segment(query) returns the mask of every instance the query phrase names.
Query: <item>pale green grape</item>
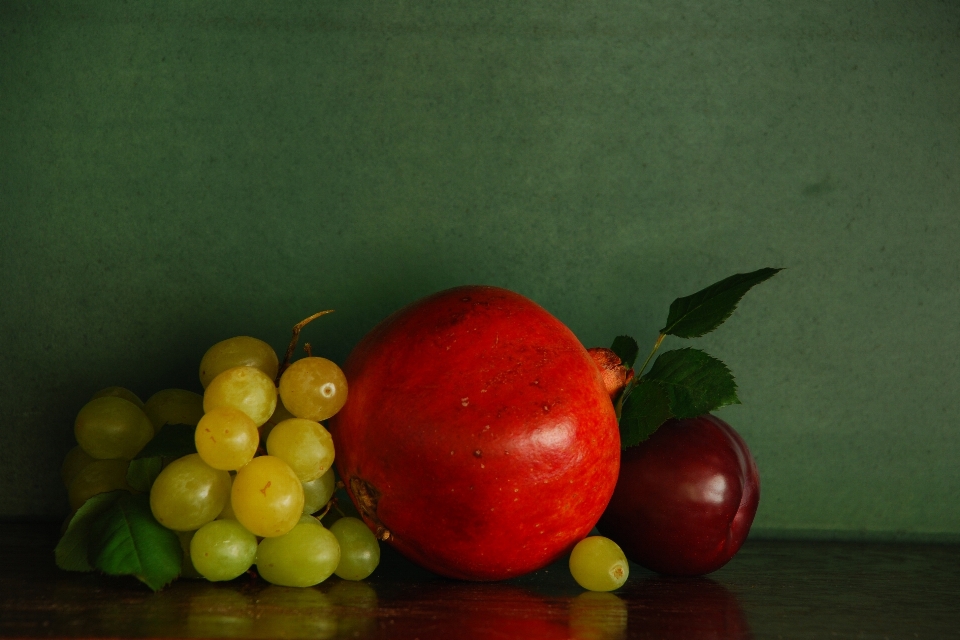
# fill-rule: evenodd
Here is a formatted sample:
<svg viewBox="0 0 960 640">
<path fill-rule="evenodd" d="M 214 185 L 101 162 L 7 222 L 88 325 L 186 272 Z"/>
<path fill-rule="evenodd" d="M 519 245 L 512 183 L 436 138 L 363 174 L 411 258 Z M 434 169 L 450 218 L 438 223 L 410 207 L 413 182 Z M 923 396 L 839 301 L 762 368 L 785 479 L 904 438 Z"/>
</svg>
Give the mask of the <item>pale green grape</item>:
<svg viewBox="0 0 960 640">
<path fill-rule="evenodd" d="M 79 470 L 73 478 L 68 488 L 68 498 L 71 509 L 76 510 L 89 498 L 98 494 L 121 489 L 130 491 L 126 478 L 129 460 L 109 459 L 106 460 L 94 460 Z"/>
<path fill-rule="evenodd" d="M 72 481 L 81 470 L 96 459 L 87 454 L 78 444 L 67 453 L 61 467 L 61 476 L 65 487 L 69 488 Z"/>
<path fill-rule="evenodd" d="M 235 476 L 231 474 L 230 481 L 231 485 L 229 494 L 225 505 L 216 519 L 229 519 L 236 520 L 236 516 L 233 510 L 232 503 L 232 485 Z"/>
<path fill-rule="evenodd" d="M 276 425 L 285 420 L 296 417 L 289 412 L 283 404 L 281 399 L 278 394 L 276 409 L 267 422 L 260 426 L 260 437 L 262 445 L 265 447 L 269 434 Z"/>
<path fill-rule="evenodd" d="M 234 479 L 230 499 L 236 519 L 245 527 L 257 536 L 266 537 L 280 536 L 290 531 L 296 524 L 302 514 L 304 495 L 302 485 L 293 470 L 284 462 L 278 458 L 269 455 L 256 457 L 249 463 L 240 469 Z"/>
<path fill-rule="evenodd" d="M 309 514 L 316 513 L 326 505 L 332 497 L 335 490 L 336 482 L 334 470 L 332 468 L 318 478 L 307 482 L 302 483 L 304 494 L 304 501 L 303 514 Z"/>
<path fill-rule="evenodd" d="M 166 424 L 180 424 L 195 426 L 203 415 L 203 396 L 187 390 L 174 388 L 158 391 L 147 400 L 144 406 L 144 411 L 153 425 L 156 433 Z"/>
<path fill-rule="evenodd" d="M 279 392 L 285 406 L 294 416 L 319 422 L 328 419 L 337 413 L 346 402 L 348 391 L 346 378 L 341 369 L 332 361 L 318 357 L 307 357 L 294 362 L 284 372 L 280 379 Z"/>
<path fill-rule="evenodd" d="M 201 360 L 199 374 L 201 383 L 205 389 L 214 378 L 223 372 L 234 367 L 245 366 L 255 367 L 263 372 L 272 380 L 276 378 L 279 365 L 277 354 L 270 345 L 258 339 L 247 336 L 239 336 L 219 342 L 208 349 Z"/>
<path fill-rule="evenodd" d="M 154 516 L 161 525 L 176 531 L 184 531 L 195 530 L 214 519 L 223 509 L 228 499 L 230 490 L 230 477 L 227 471 L 214 469 L 205 463 L 198 454 L 191 454 L 175 460 L 162 470 L 155 480 L 150 492 L 150 505 Z"/>
<path fill-rule="evenodd" d="M 259 444 L 259 433 L 253 420 L 242 411 L 229 407 L 217 407 L 209 411 L 200 419 L 195 432 L 195 442 L 199 456 L 213 468 L 224 470 L 237 470 L 252 460 Z"/>
<path fill-rule="evenodd" d="M 270 583 L 283 586 L 305 587 L 317 584 L 328 578 L 335 570 L 340 558 L 339 544 L 335 536 L 320 524 L 300 523 L 285 535 L 265 539 L 260 542 L 257 552 L 257 567 L 259 575 Z"/>
<path fill-rule="evenodd" d="M 610 539 L 600 536 L 592 536 L 580 541 L 574 548 L 569 559 L 570 572 L 578 584 L 584 588 L 593 591 L 610 591 L 618 588 L 624 584 L 629 574 L 629 565 L 627 559 L 618 545 Z"/>
<path fill-rule="evenodd" d="M 196 569 L 192 561 L 190 554 L 190 543 L 196 531 L 177 531 L 176 534 L 179 540 L 183 554 L 180 577 L 185 578 L 197 579 L 203 577 Z"/>
<path fill-rule="evenodd" d="M 117 386 L 112 386 L 103 389 L 94 394 L 91 399 L 95 399 L 101 397 L 119 397 L 127 400 L 138 406 L 142 411 L 144 408 L 144 402 L 133 392 L 123 387 Z"/>
<path fill-rule="evenodd" d="M 193 537 L 190 546 L 190 556 L 198 572 L 210 581 L 222 581 L 234 579 L 245 572 L 252 566 L 257 554 L 257 544 L 256 537 L 235 520 L 214 520 L 201 527 Z"/>
<path fill-rule="evenodd" d="M 271 431 L 267 441 L 267 452 L 285 461 L 294 471 L 302 482 L 312 481 L 330 470 L 334 459 L 334 445 L 330 433 L 319 423 L 307 419 L 293 418 L 280 423 Z"/>
<path fill-rule="evenodd" d="M 330 528 L 331 533 L 336 537 L 340 547 L 340 560 L 335 572 L 338 577 L 348 580 L 361 580 L 369 576 L 378 566 L 380 559 L 380 551 L 379 544 L 375 536 L 361 520 L 350 517 L 345 517 L 336 521 Z"/>
<path fill-rule="evenodd" d="M 114 396 L 106 396 L 91 400 L 81 409 L 76 418 L 74 428 L 76 440 L 83 449 L 91 456 L 98 459 L 132 459 L 154 435 L 153 425 L 140 408 L 130 401 Z"/>
<path fill-rule="evenodd" d="M 240 410 L 247 414 L 258 427 L 266 422 L 274 412 L 277 401 L 277 390 L 272 379 L 260 370 L 253 367 L 242 366 L 226 370 L 220 374 L 207 386 L 203 398 L 203 410 L 208 412 L 216 408 L 226 406 Z"/>
</svg>

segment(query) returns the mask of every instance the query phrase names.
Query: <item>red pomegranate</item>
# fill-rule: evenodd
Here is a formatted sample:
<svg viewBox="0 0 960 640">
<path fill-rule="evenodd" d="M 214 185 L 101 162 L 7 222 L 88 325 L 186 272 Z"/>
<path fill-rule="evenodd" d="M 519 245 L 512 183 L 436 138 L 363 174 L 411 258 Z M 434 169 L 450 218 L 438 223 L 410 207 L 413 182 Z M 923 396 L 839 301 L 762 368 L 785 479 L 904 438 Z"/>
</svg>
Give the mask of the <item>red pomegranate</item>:
<svg viewBox="0 0 960 640">
<path fill-rule="evenodd" d="M 343 367 L 349 383 L 349 401 L 330 423 L 337 453 L 336 464 L 349 494 L 372 530 L 413 561 L 440 575 L 467 580 L 500 580 L 542 568 L 570 550 L 596 523 L 612 495 L 619 470 L 620 444 L 615 412 L 596 364 L 571 331 L 537 304 L 515 293 L 495 287 L 465 286 L 437 293 L 400 310 L 381 322 L 356 346 Z"/>
</svg>

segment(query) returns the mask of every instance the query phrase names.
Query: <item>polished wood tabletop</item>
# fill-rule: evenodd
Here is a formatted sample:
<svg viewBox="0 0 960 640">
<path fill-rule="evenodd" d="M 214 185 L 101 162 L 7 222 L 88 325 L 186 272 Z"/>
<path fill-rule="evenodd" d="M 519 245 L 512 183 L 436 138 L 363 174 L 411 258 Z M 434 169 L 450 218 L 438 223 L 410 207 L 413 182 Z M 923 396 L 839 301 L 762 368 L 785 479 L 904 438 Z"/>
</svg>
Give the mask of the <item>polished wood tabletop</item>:
<svg viewBox="0 0 960 640">
<path fill-rule="evenodd" d="M 630 579 L 617 593 L 586 593 L 574 583 L 563 561 L 525 577 L 498 583 L 464 583 L 433 576 L 386 549 L 380 568 L 365 582 L 349 582 L 333 578 L 313 589 L 276 588 L 248 575 L 229 583 L 179 580 L 156 595 L 132 579 L 59 571 L 52 562 L 58 527 L 40 523 L 3 523 L 0 547 L 0 637 L 311 638 L 455 638 L 577 638 L 599 640 L 621 638 L 681 639 L 766 638 L 960 638 L 960 546 L 863 543 L 750 541 L 728 565 L 705 579 L 667 579 L 632 565 Z"/>
</svg>

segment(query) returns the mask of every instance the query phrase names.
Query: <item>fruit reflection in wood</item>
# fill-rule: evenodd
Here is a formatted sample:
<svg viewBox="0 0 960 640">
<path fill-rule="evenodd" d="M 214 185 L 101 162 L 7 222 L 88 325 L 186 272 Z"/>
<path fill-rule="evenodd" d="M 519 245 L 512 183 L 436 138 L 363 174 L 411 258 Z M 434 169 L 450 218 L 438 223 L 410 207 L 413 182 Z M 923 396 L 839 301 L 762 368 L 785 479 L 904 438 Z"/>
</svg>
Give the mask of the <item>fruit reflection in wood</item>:
<svg viewBox="0 0 960 640">
<path fill-rule="evenodd" d="M 444 291 L 410 305 L 382 321 L 356 347 L 343 367 L 350 387 L 350 400 L 331 422 L 340 475 L 368 525 L 410 559 L 439 574 L 469 580 L 499 580 L 536 570 L 559 558 L 592 529 L 613 492 L 619 465 L 620 445 L 616 415 L 596 365 L 571 331 L 538 305 L 520 295 L 495 287 L 469 286 Z"/>
</svg>

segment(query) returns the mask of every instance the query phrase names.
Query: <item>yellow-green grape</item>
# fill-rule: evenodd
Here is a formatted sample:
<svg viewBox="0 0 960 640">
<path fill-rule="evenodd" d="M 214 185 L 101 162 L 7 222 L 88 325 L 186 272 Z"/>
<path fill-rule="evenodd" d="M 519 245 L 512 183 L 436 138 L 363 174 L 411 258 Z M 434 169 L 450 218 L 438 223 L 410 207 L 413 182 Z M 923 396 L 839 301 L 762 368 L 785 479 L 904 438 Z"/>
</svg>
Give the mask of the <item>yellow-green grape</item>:
<svg viewBox="0 0 960 640">
<path fill-rule="evenodd" d="M 231 476 L 230 480 L 231 484 L 231 490 L 225 505 L 219 515 L 218 513 L 217 519 L 229 519 L 236 520 L 236 516 L 233 510 L 232 505 L 232 487 L 234 476 Z"/>
<path fill-rule="evenodd" d="M 153 424 L 155 432 L 159 432 L 165 424 L 180 424 L 195 426 L 203 415 L 203 396 L 194 392 L 182 389 L 166 389 L 157 392 L 148 399 L 144 406 L 144 411 Z"/>
<path fill-rule="evenodd" d="M 578 584 L 584 588 L 593 591 L 610 591 L 618 588 L 624 584 L 629 574 L 629 564 L 624 554 L 618 545 L 608 538 L 601 536 L 592 536 L 580 541 L 574 548 L 569 559 L 570 572 Z"/>
<path fill-rule="evenodd" d="M 340 559 L 339 543 L 334 535 L 320 524 L 303 522 L 298 524 L 288 533 L 278 537 L 266 538 L 259 543 L 256 562 L 259 575 L 272 584 L 296 587 L 306 587 L 315 585 L 325 580 L 335 571 Z"/>
<path fill-rule="evenodd" d="M 276 409 L 267 422 L 260 427 L 260 436 L 261 442 L 265 445 L 270 433 L 275 426 L 281 422 L 288 419 L 296 417 L 286 409 L 278 395 Z"/>
<path fill-rule="evenodd" d="M 114 396 L 106 396 L 91 400 L 80 410 L 75 421 L 74 429 L 77 442 L 90 456 L 99 459 L 132 459 L 154 435 L 153 426 L 142 410 L 130 401 Z"/>
<path fill-rule="evenodd" d="M 198 572 L 210 581 L 222 581 L 234 579 L 245 572 L 252 566 L 257 554 L 257 541 L 255 536 L 235 520 L 215 520 L 206 524 L 197 531 L 190 544 L 190 556 Z"/>
<path fill-rule="evenodd" d="M 89 455 L 78 445 L 67 453 L 61 467 L 61 476 L 65 487 L 69 487 L 72 481 L 81 470 L 96 459 Z"/>
<path fill-rule="evenodd" d="M 284 372 L 280 379 L 279 390 L 283 403 L 294 416 L 319 422 L 328 419 L 337 413 L 346 402 L 348 390 L 346 377 L 337 365 L 331 361 L 321 357 L 307 357 L 294 362 Z"/>
<path fill-rule="evenodd" d="M 196 531 L 177 531 L 176 534 L 180 542 L 180 545 L 183 553 L 180 577 L 195 579 L 204 578 L 196 569 L 192 561 L 190 553 L 190 543 Z"/>
<path fill-rule="evenodd" d="M 318 478 L 307 482 L 302 483 L 304 494 L 304 501 L 303 514 L 309 514 L 316 513 L 326 505 L 332 497 L 335 490 L 336 481 L 334 471 L 332 468 Z"/>
<path fill-rule="evenodd" d="M 252 460 L 259 444 L 259 434 L 256 425 L 250 417 L 240 410 L 229 407 L 219 407 L 211 410 L 202 417 L 197 425 L 195 433 L 195 442 L 198 454 L 208 464 L 215 469 L 234 470 L 238 469 Z"/>
<path fill-rule="evenodd" d="M 257 536 L 266 537 L 280 536 L 290 531 L 296 524 L 302 514 L 304 495 L 302 485 L 293 470 L 284 462 L 278 458 L 268 455 L 256 457 L 238 471 L 233 483 L 230 498 L 236 519 L 245 527 Z"/>
<path fill-rule="evenodd" d="M 144 409 L 144 403 L 135 393 L 125 388 L 118 386 L 112 386 L 103 389 L 94 394 L 91 399 L 95 399 L 101 397 L 119 397 L 127 400 L 138 406 L 141 410 Z"/>
<path fill-rule="evenodd" d="M 362 580 L 369 576 L 378 566 L 380 559 L 380 551 L 379 544 L 375 536 L 361 520 L 350 517 L 345 517 L 336 521 L 330 528 L 331 533 L 336 537 L 340 547 L 340 560 L 335 572 L 338 577 L 348 580 Z"/>
<path fill-rule="evenodd" d="M 270 345 L 258 339 L 247 336 L 239 336 L 219 342 L 208 349 L 201 360 L 199 372 L 200 381 L 204 388 L 221 373 L 234 367 L 245 366 L 255 367 L 263 372 L 272 380 L 276 378 L 279 365 L 277 354 Z"/>
<path fill-rule="evenodd" d="M 228 406 L 243 411 L 253 420 L 257 427 L 265 423 L 275 411 L 277 400 L 277 390 L 272 379 L 260 370 L 253 367 L 242 366 L 229 369 L 221 373 L 207 386 L 203 398 L 203 408 L 206 413 L 218 407 Z"/>
<path fill-rule="evenodd" d="M 280 423 L 270 433 L 266 446 L 268 454 L 283 459 L 294 471 L 302 483 L 316 479 L 331 469 L 334 458 L 334 447 L 332 437 L 326 429 L 318 423 L 307 419 L 293 418 Z"/>
<path fill-rule="evenodd" d="M 107 460 L 94 460 L 77 472 L 68 488 L 68 498 L 71 509 L 76 510 L 89 498 L 98 494 L 121 489 L 129 491 L 130 489 L 126 481 L 126 477 L 129 461 L 125 460 L 111 459 Z"/>
<path fill-rule="evenodd" d="M 154 482 L 150 492 L 150 505 L 154 516 L 161 525 L 176 531 L 186 531 L 195 530 L 215 519 L 223 509 L 229 497 L 230 487 L 230 477 L 227 471 L 214 469 L 204 462 L 198 454 L 190 454 L 173 461 L 161 471 Z"/>
</svg>

